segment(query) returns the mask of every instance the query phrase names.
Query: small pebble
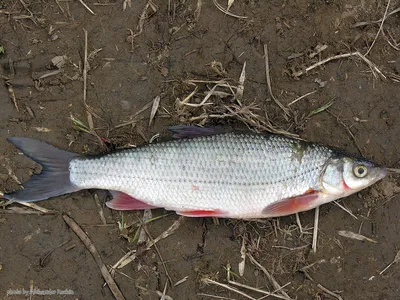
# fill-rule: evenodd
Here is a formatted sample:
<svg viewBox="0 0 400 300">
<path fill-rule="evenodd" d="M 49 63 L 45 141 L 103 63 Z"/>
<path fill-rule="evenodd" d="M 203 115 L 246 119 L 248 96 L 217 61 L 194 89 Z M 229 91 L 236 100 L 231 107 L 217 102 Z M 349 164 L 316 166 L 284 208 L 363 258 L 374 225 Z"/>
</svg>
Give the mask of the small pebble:
<svg viewBox="0 0 400 300">
<path fill-rule="evenodd" d="M 380 113 L 380 118 L 385 120 L 389 119 L 390 115 L 388 111 L 384 110 L 383 109 Z"/>
<path fill-rule="evenodd" d="M 53 41 L 58 39 L 60 37 L 55 33 L 54 33 L 50 36 L 50 40 Z"/>
</svg>

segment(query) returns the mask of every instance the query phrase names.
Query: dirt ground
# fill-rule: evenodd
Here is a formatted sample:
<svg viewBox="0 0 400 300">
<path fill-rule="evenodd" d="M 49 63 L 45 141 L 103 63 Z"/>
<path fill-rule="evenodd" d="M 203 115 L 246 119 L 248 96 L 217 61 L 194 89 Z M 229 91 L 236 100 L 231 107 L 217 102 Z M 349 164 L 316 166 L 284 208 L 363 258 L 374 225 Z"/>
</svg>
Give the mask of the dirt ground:
<svg viewBox="0 0 400 300">
<path fill-rule="evenodd" d="M 212 81 L 225 80 L 236 87 L 245 62 L 244 91 L 240 101 L 242 105 L 258 104 L 260 117 L 267 113 L 274 127 L 298 134 L 303 139 L 341 148 L 349 152 L 362 155 L 388 167 L 399 168 L 400 139 L 399 102 L 400 62 L 399 58 L 400 18 L 395 10 L 400 3 L 379 1 L 261 1 L 256 0 L 234 1 L 229 15 L 218 9 L 213 1 L 181 0 L 85 1 L 93 14 L 78 0 L 5 0 L 0 2 L 0 142 L 0 191 L 14 190 L 40 168 L 5 141 L 8 136 L 23 136 L 39 139 L 69 151 L 92 154 L 148 142 L 158 132 L 161 138 L 168 137 L 167 126 L 187 122 L 235 127 L 246 127 L 238 115 L 215 119 L 204 108 L 182 111 L 176 103 L 183 100 L 197 88 L 193 103 L 214 87 Z M 15 204 L 5 206 L 0 212 L 0 296 L 5 299 L 112 299 L 113 296 L 91 254 L 62 218 L 62 212 L 73 218 L 87 233 L 107 267 L 114 265 L 130 250 L 137 250 L 135 259 L 114 272 L 114 279 L 126 299 L 159 299 L 165 287 L 167 296 L 179 299 L 248 299 L 244 296 L 203 280 L 212 280 L 227 285 L 227 269 L 230 264 L 233 281 L 267 291 L 276 290 L 263 271 L 249 260 L 248 253 L 267 270 L 292 299 L 397 299 L 399 294 L 400 267 L 394 264 L 382 274 L 378 274 L 393 261 L 400 247 L 399 192 L 398 176 L 389 175 L 386 179 L 370 188 L 340 201 L 355 217 L 333 203 L 320 207 L 317 252 L 311 251 L 314 211 L 300 213 L 302 231 L 293 216 L 259 222 L 223 219 L 183 218 L 161 209 L 153 210 L 153 217 L 161 216 L 145 225 L 149 235 L 154 239 L 179 220 L 179 228 L 146 251 L 146 243 L 135 240 L 138 218 L 142 220 L 143 212 L 116 212 L 103 206 L 109 195 L 101 191 L 84 191 L 38 203 L 42 207 L 57 211 L 53 214 L 27 214 L 36 210 Z M 283 112 L 270 97 L 266 81 L 264 45 L 267 45 L 272 92 L 285 107 L 290 107 L 290 116 L 286 121 Z M 309 66 L 330 57 L 356 51 L 361 53 L 383 73 L 356 56 L 335 59 L 300 75 Z M 71 290 L 73 295 L 11 295 L 13 291 L 32 290 Z M 84 105 L 85 34 L 87 30 L 87 106 Z M 338 235 L 341 230 L 358 233 L 373 240 L 355 240 Z M 148 126 L 152 102 L 159 95 L 160 103 L 152 125 Z M 261 293 L 230 284 L 255 299 L 263 297 Z M 233 100 L 222 93 L 212 97 L 219 103 Z M 239 275 L 239 264 L 242 260 L 241 248 L 246 258 L 243 277 Z M 219 0 L 220 7 L 226 9 L 227 1 Z M 312 92 L 289 106 L 293 100 Z M 369 22 L 361 26 L 353 26 L 360 22 Z M 381 20 L 387 10 L 383 27 Z M 328 110 L 325 105 L 333 100 Z"/>
</svg>

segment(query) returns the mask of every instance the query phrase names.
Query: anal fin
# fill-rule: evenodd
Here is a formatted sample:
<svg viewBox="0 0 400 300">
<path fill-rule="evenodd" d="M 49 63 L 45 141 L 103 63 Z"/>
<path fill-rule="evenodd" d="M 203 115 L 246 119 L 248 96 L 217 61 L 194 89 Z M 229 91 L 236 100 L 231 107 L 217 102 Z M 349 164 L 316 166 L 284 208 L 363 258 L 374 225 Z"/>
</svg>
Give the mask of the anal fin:
<svg viewBox="0 0 400 300">
<path fill-rule="evenodd" d="M 309 210 L 318 206 L 321 204 L 319 200 L 319 192 L 317 191 L 311 190 L 304 194 L 292 197 L 281 200 L 271 204 L 264 208 L 262 212 L 265 217 L 279 217 L 289 215 L 300 212 Z"/>
<path fill-rule="evenodd" d="M 115 210 L 140 210 L 158 208 L 156 207 L 148 204 L 129 195 L 122 192 L 114 191 L 110 191 L 113 197 L 114 198 L 110 201 L 106 202 L 107 207 L 108 207 Z"/>
<path fill-rule="evenodd" d="M 182 211 L 177 211 L 176 213 L 183 216 L 192 217 L 224 217 L 224 213 L 222 211 L 218 210 L 184 210 Z"/>
</svg>

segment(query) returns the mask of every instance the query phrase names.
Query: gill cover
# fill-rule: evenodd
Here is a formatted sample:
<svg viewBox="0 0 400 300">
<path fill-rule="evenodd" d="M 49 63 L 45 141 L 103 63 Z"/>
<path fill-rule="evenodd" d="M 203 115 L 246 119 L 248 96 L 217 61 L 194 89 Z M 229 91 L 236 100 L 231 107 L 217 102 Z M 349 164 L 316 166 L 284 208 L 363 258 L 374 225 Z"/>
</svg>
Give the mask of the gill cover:
<svg viewBox="0 0 400 300">
<path fill-rule="evenodd" d="M 327 163 L 323 172 L 321 179 L 321 185 L 324 191 L 329 194 L 334 195 L 338 195 L 338 196 L 342 195 L 344 189 L 343 184 L 343 163 L 341 159 L 330 159 Z"/>
</svg>

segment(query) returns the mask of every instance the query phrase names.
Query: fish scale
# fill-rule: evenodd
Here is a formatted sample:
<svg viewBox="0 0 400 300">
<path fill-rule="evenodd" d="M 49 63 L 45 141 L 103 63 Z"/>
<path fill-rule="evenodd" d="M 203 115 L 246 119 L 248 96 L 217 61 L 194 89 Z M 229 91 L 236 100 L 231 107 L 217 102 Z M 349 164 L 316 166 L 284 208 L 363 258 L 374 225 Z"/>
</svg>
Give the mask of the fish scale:
<svg viewBox="0 0 400 300">
<path fill-rule="evenodd" d="M 97 188 L 121 191 L 153 206 L 161 206 L 171 210 L 223 210 L 229 217 L 248 217 L 261 216 L 263 208 L 280 199 L 303 194 L 318 185 L 318 178 L 326 161 L 333 155 L 329 148 L 312 145 L 299 150 L 299 142 L 277 136 L 228 133 L 191 139 L 176 140 L 144 146 L 134 149 L 123 151 L 97 158 L 78 158 L 70 161 L 70 179 L 73 184 L 82 189 Z"/>
</svg>

